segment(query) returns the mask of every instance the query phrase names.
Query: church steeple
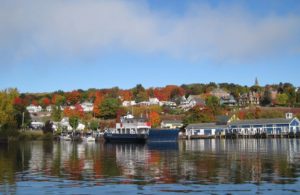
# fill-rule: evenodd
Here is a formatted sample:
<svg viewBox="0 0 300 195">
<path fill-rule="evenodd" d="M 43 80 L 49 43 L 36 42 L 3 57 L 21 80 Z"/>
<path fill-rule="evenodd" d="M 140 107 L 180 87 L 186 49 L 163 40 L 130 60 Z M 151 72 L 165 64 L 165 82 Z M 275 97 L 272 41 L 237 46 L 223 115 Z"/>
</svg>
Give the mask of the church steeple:
<svg viewBox="0 0 300 195">
<path fill-rule="evenodd" d="M 257 77 L 255 79 L 255 86 L 259 86 L 259 83 Z"/>
</svg>

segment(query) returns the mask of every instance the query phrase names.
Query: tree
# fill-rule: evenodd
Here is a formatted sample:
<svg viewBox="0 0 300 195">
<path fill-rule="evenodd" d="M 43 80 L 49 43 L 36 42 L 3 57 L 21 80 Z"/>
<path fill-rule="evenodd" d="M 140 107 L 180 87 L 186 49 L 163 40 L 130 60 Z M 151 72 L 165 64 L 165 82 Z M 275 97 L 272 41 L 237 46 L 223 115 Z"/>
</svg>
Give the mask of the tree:
<svg viewBox="0 0 300 195">
<path fill-rule="evenodd" d="M 276 98 L 276 104 L 278 105 L 285 106 L 288 102 L 289 98 L 287 94 L 283 93 L 282 94 L 278 94 Z"/>
<path fill-rule="evenodd" d="M 13 104 L 14 109 L 14 113 L 15 119 L 17 123 L 17 127 L 18 129 L 28 127 L 30 125 L 31 119 L 30 115 L 25 106 L 24 100 L 19 97 L 16 97 Z"/>
<path fill-rule="evenodd" d="M 45 123 L 45 126 L 43 128 L 43 133 L 45 134 L 49 133 L 53 134 L 53 125 L 51 121 L 49 120 L 48 119 Z"/>
<path fill-rule="evenodd" d="M 49 98 L 47 97 L 45 97 L 41 99 L 40 104 L 44 110 L 47 106 L 49 106 L 51 102 Z"/>
<path fill-rule="evenodd" d="M 79 122 L 79 120 L 77 116 L 72 116 L 70 117 L 69 118 L 69 123 L 72 128 L 76 130 L 78 126 Z"/>
<path fill-rule="evenodd" d="M 95 93 L 95 99 L 93 107 L 93 113 L 95 117 L 100 117 L 101 112 L 100 108 L 102 103 L 104 99 L 104 98 L 103 94 L 99 91 Z"/>
<path fill-rule="evenodd" d="M 64 105 L 66 102 L 66 98 L 62 95 L 58 94 L 54 94 L 51 100 L 52 104 L 59 106 Z"/>
<path fill-rule="evenodd" d="M 93 129 L 91 130 L 96 131 L 98 129 L 99 125 L 99 121 L 97 120 L 93 120 L 91 121 L 90 121 L 89 125 L 90 129 Z"/>
<path fill-rule="evenodd" d="M 15 89 L 7 89 L 5 90 L 0 92 L 0 126 L 1 130 L 6 129 L 15 129 L 17 128 L 17 124 L 15 119 L 15 115 L 16 111 L 14 107 L 14 102 L 15 100 L 19 95 L 18 91 Z"/>
<path fill-rule="evenodd" d="M 207 112 L 200 107 L 199 106 L 195 106 L 187 112 L 186 113 L 183 119 L 184 126 L 192 123 L 198 123 L 211 122 L 213 119 L 212 113 Z"/>
<path fill-rule="evenodd" d="M 206 100 L 206 106 L 212 111 L 213 115 L 216 115 L 220 114 L 221 108 L 219 98 L 215 96 L 209 96 Z"/>
<path fill-rule="evenodd" d="M 151 111 L 149 115 L 149 121 L 152 127 L 154 127 L 154 128 L 159 126 L 161 121 L 160 118 L 159 114 L 157 112 L 153 111 Z"/>
<path fill-rule="evenodd" d="M 75 105 L 77 103 L 81 100 L 81 96 L 80 92 L 75 90 L 76 91 L 73 91 L 69 93 L 67 93 L 66 100 L 67 98 L 67 103 L 71 105 Z"/>
<path fill-rule="evenodd" d="M 127 90 L 124 90 L 120 92 L 121 96 L 123 101 L 131 101 L 133 97 L 133 95 L 131 91 Z"/>
<path fill-rule="evenodd" d="M 262 98 L 261 105 L 264 106 L 270 105 L 272 101 L 270 89 L 265 89 L 264 93 Z"/>
<path fill-rule="evenodd" d="M 120 106 L 120 101 L 119 103 L 118 99 L 112 98 L 107 98 L 105 99 L 104 99 L 100 107 L 100 116 L 104 118 L 105 119 L 111 119 L 116 118 L 117 110 L 118 110 Z"/>
<path fill-rule="evenodd" d="M 147 100 L 148 96 L 148 95 L 144 87 L 140 84 L 136 85 L 136 87 L 132 89 L 132 90 L 133 98 L 134 96 L 136 102 L 141 102 Z"/>
<path fill-rule="evenodd" d="M 52 110 L 51 117 L 53 121 L 57 122 L 61 120 L 62 118 L 62 112 L 60 108 L 60 106 L 52 106 Z"/>
</svg>

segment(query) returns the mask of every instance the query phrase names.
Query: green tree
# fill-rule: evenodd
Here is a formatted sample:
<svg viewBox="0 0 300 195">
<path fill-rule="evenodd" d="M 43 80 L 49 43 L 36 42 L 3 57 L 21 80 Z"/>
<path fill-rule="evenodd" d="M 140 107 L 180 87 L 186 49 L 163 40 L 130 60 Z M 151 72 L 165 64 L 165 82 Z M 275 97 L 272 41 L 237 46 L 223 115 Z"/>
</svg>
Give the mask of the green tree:
<svg viewBox="0 0 300 195">
<path fill-rule="evenodd" d="M 62 118 L 62 112 L 60 108 L 60 106 L 52 106 L 52 108 L 51 119 L 56 122 L 60 121 Z"/>
<path fill-rule="evenodd" d="M 93 129 L 91 130 L 96 131 L 99 127 L 99 121 L 97 120 L 94 120 L 90 121 L 89 125 L 90 129 Z"/>
<path fill-rule="evenodd" d="M 107 98 L 105 99 L 104 99 L 100 107 L 101 113 L 100 111 L 100 116 L 104 118 L 105 119 L 111 119 L 116 118 L 117 112 L 120 107 L 120 103 L 118 99 L 112 98 Z"/>
<path fill-rule="evenodd" d="M 209 96 L 206 100 L 206 106 L 212 111 L 213 115 L 216 115 L 220 114 L 221 108 L 219 98 L 215 96 Z"/>
<path fill-rule="evenodd" d="M 139 102 L 146 101 L 148 97 L 148 95 L 144 87 L 140 84 L 136 85 L 136 87 L 132 89 L 132 93 L 136 102 Z"/>
<path fill-rule="evenodd" d="M 282 94 L 278 94 L 276 98 L 276 104 L 283 106 L 285 106 L 288 102 L 289 98 L 287 94 L 283 93 Z"/>
<path fill-rule="evenodd" d="M 186 125 L 193 123 L 199 123 L 210 122 L 212 121 L 212 117 L 211 114 L 208 113 L 201 109 L 200 107 L 196 106 L 192 108 L 192 109 L 187 112 L 186 113 L 183 119 L 183 124 Z"/>
<path fill-rule="evenodd" d="M 72 116 L 70 117 L 69 118 L 69 123 L 71 127 L 75 130 L 77 129 L 79 122 L 79 120 L 77 116 Z"/>
<path fill-rule="evenodd" d="M 14 107 L 14 101 L 19 95 L 17 89 L 7 89 L 0 92 L 0 137 L 6 137 L 15 135 L 17 133 L 17 129 L 18 125 L 16 119 L 16 111 Z"/>
<path fill-rule="evenodd" d="M 7 89 L 5 90 L 0 92 L 0 123 L 1 127 L 9 125 L 16 127 L 16 124 L 14 116 L 15 112 L 14 105 L 14 101 L 18 96 L 19 95 L 17 90 L 15 89 Z"/>
</svg>

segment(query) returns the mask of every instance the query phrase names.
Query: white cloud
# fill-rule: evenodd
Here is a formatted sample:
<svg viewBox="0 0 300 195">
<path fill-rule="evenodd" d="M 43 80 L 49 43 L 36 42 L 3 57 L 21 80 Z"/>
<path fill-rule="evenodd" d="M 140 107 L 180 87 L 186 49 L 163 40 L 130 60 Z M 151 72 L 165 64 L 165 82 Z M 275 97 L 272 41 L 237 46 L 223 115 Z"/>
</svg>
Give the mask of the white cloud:
<svg viewBox="0 0 300 195">
<path fill-rule="evenodd" d="M 22 59 L 42 53 L 52 56 L 60 55 L 75 56 L 95 55 L 99 52 L 117 48 L 142 53 L 161 53 L 177 57 L 197 60 L 202 58 L 216 60 L 241 61 L 260 58 L 264 56 L 274 56 L 286 54 L 296 49 L 299 45 L 300 23 L 300 17 L 293 15 L 270 15 L 262 17 L 258 17 L 242 9 L 231 9 L 213 8 L 205 6 L 197 6 L 188 10 L 182 17 L 151 11 L 145 2 L 135 1 L 101 1 L 89 0 L 61 1 L 57 0 L 45 1 L 33 0 L 23 1 L 11 0 L 2 2 L 0 8 L 0 57 L 5 58 L 9 61 L 16 59 Z"/>
</svg>

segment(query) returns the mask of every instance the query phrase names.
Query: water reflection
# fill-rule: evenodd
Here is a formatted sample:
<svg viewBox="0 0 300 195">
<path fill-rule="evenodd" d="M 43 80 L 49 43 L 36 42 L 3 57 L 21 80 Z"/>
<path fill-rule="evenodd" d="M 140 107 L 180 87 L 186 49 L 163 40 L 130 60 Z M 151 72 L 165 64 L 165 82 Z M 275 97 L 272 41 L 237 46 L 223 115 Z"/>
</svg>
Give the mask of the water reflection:
<svg viewBox="0 0 300 195">
<path fill-rule="evenodd" d="M 141 185 L 154 184 L 208 184 L 212 185 L 217 184 L 263 184 L 267 183 L 278 184 L 299 184 L 300 164 L 300 139 L 261 139 L 213 140 L 188 140 L 160 146 L 148 144 L 143 145 L 137 144 L 116 144 L 94 143 L 48 142 L 30 142 L 1 145 L 0 150 L 0 192 L 13 192 L 18 182 L 31 181 L 50 181 L 55 182 L 68 181 L 80 181 L 82 185 L 100 186 L 110 184 L 137 184 Z"/>
</svg>

